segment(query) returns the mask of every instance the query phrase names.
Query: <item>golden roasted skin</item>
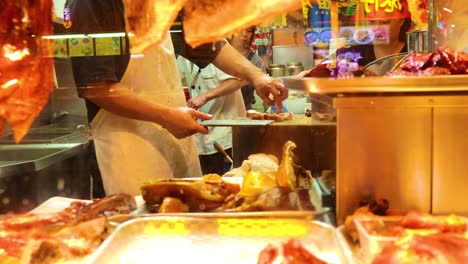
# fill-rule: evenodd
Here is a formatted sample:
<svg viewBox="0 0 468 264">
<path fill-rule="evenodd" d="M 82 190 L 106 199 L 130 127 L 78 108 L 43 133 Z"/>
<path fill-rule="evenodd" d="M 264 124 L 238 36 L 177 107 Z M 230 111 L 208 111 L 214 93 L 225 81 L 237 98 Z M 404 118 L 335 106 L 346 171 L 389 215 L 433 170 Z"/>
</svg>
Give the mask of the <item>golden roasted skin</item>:
<svg viewBox="0 0 468 264">
<path fill-rule="evenodd" d="M 294 149 L 296 148 L 296 144 L 292 141 L 288 141 L 283 145 L 282 154 L 282 159 L 278 171 L 276 179 L 278 184 L 278 186 L 286 188 L 291 191 L 295 191 L 297 186 L 297 181 L 295 171 L 296 164 L 295 166 L 294 161 Z"/>
<path fill-rule="evenodd" d="M 249 203 L 255 201 L 258 197 L 258 196 L 267 191 L 277 186 L 275 178 L 260 171 L 249 171 L 244 177 L 242 185 L 241 190 L 238 195 L 244 196 L 245 202 Z"/>
<path fill-rule="evenodd" d="M 0 120 L 0 135 L 5 128 L 8 120 L 14 135 L 15 142 L 19 143 L 27 133 L 34 120 L 40 113 L 46 104 L 53 89 L 53 58 L 42 56 L 41 51 L 44 43 L 40 36 L 52 34 L 52 0 L 44 0 L 30 1 L 24 0 L 9 0 L 0 2 Z"/>
<path fill-rule="evenodd" d="M 165 197 L 173 197 L 179 199 L 189 206 L 189 210 L 192 212 L 196 212 L 211 211 L 221 206 L 229 195 L 238 193 L 241 190 L 239 184 L 228 183 L 222 180 L 220 176 L 216 177 L 210 176 L 209 179 L 196 180 L 170 179 L 161 180 L 146 184 L 141 189 L 143 198 L 148 205 L 154 205 L 161 204 Z"/>
<path fill-rule="evenodd" d="M 159 208 L 159 213 L 185 213 L 189 211 L 189 209 L 187 205 L 183 203 L 180 199 L 171 197 L 165 197 L 162 202 L 162 203 Z"/>
<path fill-rule="evenodd" d="M 302 1 L 298 0 L 267 0 L 245 1 L 205 0 L 192 0 L 186 2 L 184 6 L 185 15 L 183 24 L 186 42 L 194 48 L 204 43 L 208 43 L 228 37 L 234 33 L 250 26 L 259 24 L 267 19 L 276 15 L 301 8 Z"/>
</svg>

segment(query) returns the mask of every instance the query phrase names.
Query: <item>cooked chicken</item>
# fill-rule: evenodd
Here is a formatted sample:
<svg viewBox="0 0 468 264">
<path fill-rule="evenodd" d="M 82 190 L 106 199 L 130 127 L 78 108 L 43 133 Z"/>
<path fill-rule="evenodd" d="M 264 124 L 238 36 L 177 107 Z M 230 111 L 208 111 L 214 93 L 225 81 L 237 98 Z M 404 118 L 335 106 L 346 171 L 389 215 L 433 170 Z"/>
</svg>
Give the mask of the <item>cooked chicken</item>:
<svg viewBox="0 0 468 264">
<path fill-rule="evenodd" d="M 223 205 L 219 210 L 224 211 L 242 212 L 243 211 L 263 211 L 286 210 L 313 210 L 321 208 L 321 198 L 317 193 L 313 185 L 314 179 L 312 179 L 310 172 L 306 170 L 302 167 L 294 163 L 294 150 L 296 147 L 295 143 L 288 141 L 283 146 L 282 159 L 275 177 L 270 176 L 258 171 L 252 171 L 246 174 L 242 185 L 241 192 L 236 195 L 232 195 L 228 197 Z"/>
<path fill-rule="evenodd" d="M 279 186 L 286 188 L 291 191 L 296 190 L 298 182 L 296 173 L 296 168 L 300 168 L 294 162 L 294 150 L 296 147 L 296 143 L 289 141 L 283 145 L 281 162 L 279 167 L 276 179 Z"/>
<path fill-rule="evenodd" d="M 187 205 L 183 203 L 180 199 L 171 197 L 165 197 L 159 207 L 158 213 L 184 213 L 189 212 L 189 209 Z"/>
<path fill-rule="evenodd" d="M 244 196 L 245 202 L 249 203 L 255 201 L 258 197 L 258 196 L 267 191 L 277 186 L 275 177 L 272 177 L 260 171 L 250 171 L 244 178 L 242 185 L 241 190 L 237 195 Z"/>
<path fill-rule="evenodd" d="M 197 212 L 210 211 L 221 206 L 226 198 L 230 195 L 238 193 L 241 186 L 223 181 L 219 175 L 217 180 L 212 177 L 210 179 L 196 180 L 172 179 L 167 179 L 153 182 L 146 184 L 141 188 L 143 198 L 147 205 L 152 205 L 161 204 L 165 197 L 171 197 L 178 198 L 186 204 L 187 204 L 191 212 Z"/>
</svg>

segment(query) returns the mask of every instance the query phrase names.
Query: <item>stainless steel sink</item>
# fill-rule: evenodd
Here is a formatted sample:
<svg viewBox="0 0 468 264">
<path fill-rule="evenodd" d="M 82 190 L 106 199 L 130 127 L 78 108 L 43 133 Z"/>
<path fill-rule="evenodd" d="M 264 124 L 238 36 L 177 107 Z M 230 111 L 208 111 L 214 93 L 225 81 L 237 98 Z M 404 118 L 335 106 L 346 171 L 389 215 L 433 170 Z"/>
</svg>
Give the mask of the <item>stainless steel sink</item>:
<svg viewBox="0 0 468 264">
<path fill-rule="evenodd" d="M 0 144 L 0 178 L 20 173 L 25 173 L 36 172 L 64 160 L 79 154 L 83 149 L 85 145 L 84 143 L 67 143 L 61 144 L 57 143 L 49 144 L 44 143 L 42 144 Z"/>
</svg>

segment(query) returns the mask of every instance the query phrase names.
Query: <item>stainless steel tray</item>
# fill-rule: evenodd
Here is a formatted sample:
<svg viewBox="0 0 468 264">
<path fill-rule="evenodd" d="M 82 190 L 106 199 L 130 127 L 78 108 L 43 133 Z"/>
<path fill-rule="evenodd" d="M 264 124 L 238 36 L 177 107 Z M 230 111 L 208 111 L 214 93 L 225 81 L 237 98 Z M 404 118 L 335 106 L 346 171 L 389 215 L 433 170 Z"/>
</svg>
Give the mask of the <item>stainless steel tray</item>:
<svg viewBox="0 0 468 264">
<path fill-rule="evenodd" d="M 229 264 L 257 263 L 259 253 L 269 244 L 278 245 L 292 238 L 299 239 L 304 246 L 313 254 L 329 263 L 347 263 L 339 245 L 333 226 L 320 222 L 297 219 L 266 219 L 220 218 L 216 219 L 198 218 L 164 217 L 142 218 L 129 221 L 119 226 L 91 257 L 88 263 L 98 264 L 105 263 L 217 263 Z"/>
<path fill-rule="evenodd" d="M 345 230 L 344 226 L 342 225 L 336 228 L 336 233 L 339 243 L 342 248 L 343 255 L 344 255 L 347 261 L 347 263 L 363 264 L 365 263 L 364 258 L 364 257 L 361 252 L 360 249 L 359 243 L 353 243 L 350 237 Z"/>
<path fill-rule="evenodd" d="M 408 77 L 369 77 L 350 79 L 309 78 L 287 77 L 282 78 L 283 83 L 288 89 L 304 91 L 310 93 L 336 94 L 343 93 L 381 93 L 422 92 L 426 93 L 435 92 L 468 92 L 468 75 L 446 75 L 442 76 L 430 76 Z"/>
<path fill-rule="evenodd" d="M 250 219 L 254 218 L 261 219 L 259 218 L 268 219 L 276 218 L 289 219 L 295 219 L 310 220 L 325 219 L 327 213 L 331 212 L 330 208 L 322 208 L 321 210 L 313 211 L 274 211 L 252 212 L 206 212 L 174 213 L 166 213 L 162 214 L 156 213 L 149 213 L 140 207 L 130 214 L 112 216 L 108 219 L 117 225 L 133 219 L 148 217 L 152 217 L 154 218 L 159 217 L 163 218 L 168 217 L 202 218 L 209 219 L 216 219 L 221 218 L 228 219 L 232 218 L 239 219 Z"/>
</svg>

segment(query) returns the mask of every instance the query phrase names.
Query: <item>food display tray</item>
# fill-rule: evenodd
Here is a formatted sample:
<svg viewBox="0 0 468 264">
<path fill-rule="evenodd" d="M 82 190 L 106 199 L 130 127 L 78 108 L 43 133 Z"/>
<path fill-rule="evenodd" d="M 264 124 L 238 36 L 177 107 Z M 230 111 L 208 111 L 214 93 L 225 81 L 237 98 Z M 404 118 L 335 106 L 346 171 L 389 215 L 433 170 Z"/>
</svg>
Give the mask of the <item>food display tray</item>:
<svg viewBox="0 0 468 264">
<path fill-rule="evenodd" d="M 299 240 L 304 247 L 311 253 L 329 263 L 346 263 L 333 226 L 320 222 L 301 219 L 281 218 L 270 219 L 258 218 L 219 218 L 215 219 L 205 218 L 170 217 L 150 217 L 131 220 L 119 226 L 91 257 L 88 263 L 100 264 L 105 263 L 201 263 L 246 264 L 256 263 L 260 252 L 268 245 L 278 246 L 293 238 Z"/>
<path fill-rule="evenodd" d="M 390 228 L 399 224 L 403 217 L 399 216 L 364 217 L 355 218 L 354 221 L 359 237 L 359 242 L 353 242 L 343 226 L 336 227 L 336 234 L 339 242 L 343 250 L 343 253 L 349 263 L 364 264 L 370 264 L 377 254 L 386 246 L 393 243 L 399 239 L 399 236 L 381 235 L 375 234 L 376 231 Z M 431 234 L 431 229 L 413 229 L 411 233 L 415 234 L 419 232 L 423 234 Z M 468 218 L 462 217 L 467 224 L 468 228 Z M 468 237 L 468 230 L 464 235 Z M 443 218 L 447 216 L 439 216 Z"/>
<path fill-rule="evenodd" d="M 342 249 L 343 254 L 345 257 L 347 261 L 347 263 L 358 264 L 364 264 L 365 262 L 364 257 L 361 252 L 360 250 L 360 246 L 358 242 L 353 242 L 351 238 L 347 233 L 344 226 L 342 225 L 336 228 L 336 233 L 338 241 Z"/>
<path fill-rule="evenodd" d="M 334 94 L 359 93 L 427 93 L 468 92 L 468 75 L 448 75 L 446 76 L 429 76 L 407 77 L 369 77 L 349 79 L 338 79 L 322 78 L 306 77 L 302 78 L 296 77 L 282 77 L 283 84 L 289 89 L 303 91 L 309 93 Z"/>
</svg>

